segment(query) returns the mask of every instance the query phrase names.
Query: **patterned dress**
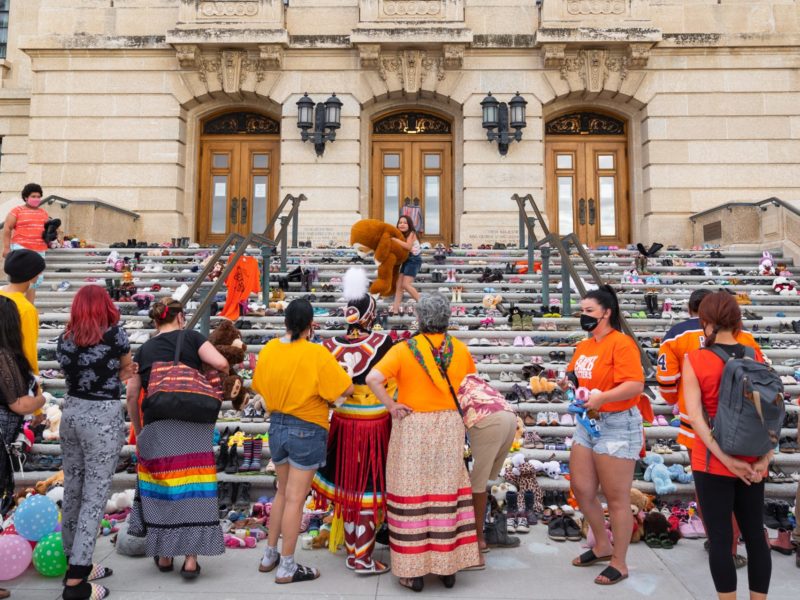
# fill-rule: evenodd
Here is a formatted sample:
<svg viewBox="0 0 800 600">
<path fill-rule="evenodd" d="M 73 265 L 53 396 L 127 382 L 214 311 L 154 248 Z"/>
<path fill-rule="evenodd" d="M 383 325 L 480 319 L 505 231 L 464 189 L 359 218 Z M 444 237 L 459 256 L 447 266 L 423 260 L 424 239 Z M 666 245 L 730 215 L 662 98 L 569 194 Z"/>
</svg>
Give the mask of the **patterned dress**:
<svg viewBox="0 0 800 600">
<path fill-rule="evenodd" d="M 312 486 L 318 498 L 333 503 L 335 508 L 335 520 L 329 548 L 334 552 L 343 536 L 349 557 L 357 559 L 368 558 L 374 545 L 374 534 L 385 510 L 385 463 L 392 421 L 387 410 L 367 387 L 365 380 L 372 367 L 389 351 L 393 342 L 389 336 L 381 333 L 371 333 L 359 338 L 336 337 L 326 340 L 323 344 L 352 375 L 354 393 L 348 400 L 334 411 L 328 441 L 327 463 L 315 476 Z M 365 520 L 371 535 L 357 536 L 353 525 Z"/>
</svg>

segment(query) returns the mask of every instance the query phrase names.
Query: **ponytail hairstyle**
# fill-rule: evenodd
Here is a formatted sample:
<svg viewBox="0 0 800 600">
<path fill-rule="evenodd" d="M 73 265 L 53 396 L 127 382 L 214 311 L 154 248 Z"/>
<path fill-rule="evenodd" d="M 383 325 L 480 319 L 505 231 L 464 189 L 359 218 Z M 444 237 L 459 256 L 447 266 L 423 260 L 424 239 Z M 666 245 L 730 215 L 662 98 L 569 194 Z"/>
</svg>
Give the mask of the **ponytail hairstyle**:
<svg viewBox="0 0 800 600">
<path fill-rule="evenodd" d="M 609 320 L 611 327 L 617 331 L 621 331 L 620 308 L 616 292 L 610 285 L 606 284 L 594 290 L 588 292 L 584 297 L 595 301 L 605 310 L 610 310 L 611 314 Z"/>
<path fill-rule="evenodd" d="M 172 298 L 163 298 L 154 303 L 151 307 L 149 312 L 149 316 L 155 323 L 157 327 L 173 323 L 179 314 L 184 312 L 183 304 L 179 301 Z"/>
<path fill-rule="evenodd" d="M 701 325 L 704 329 L 708 326 L 712 326 L 712 334 L 705 339 L 705 347 L 711 347 L 716 341 L 716 336 L 719 331 L 730 331 L 734 337 L 742 330 L 742 323 L 741 309 L 733 296 L 728 291 L 720 291 L 707 295 L 700 304 L 698 315 Z"/>
<path fill-rule="evenodd" d="M 296 341 L 300 339 L 300 335 L 310 327 L 313 321 L 313 308 L 310 301 L 300 298 L 291 301 L 285 311 L 285 325 L 288 333 L 290 333 L 291 341 Z"/>
</svg>

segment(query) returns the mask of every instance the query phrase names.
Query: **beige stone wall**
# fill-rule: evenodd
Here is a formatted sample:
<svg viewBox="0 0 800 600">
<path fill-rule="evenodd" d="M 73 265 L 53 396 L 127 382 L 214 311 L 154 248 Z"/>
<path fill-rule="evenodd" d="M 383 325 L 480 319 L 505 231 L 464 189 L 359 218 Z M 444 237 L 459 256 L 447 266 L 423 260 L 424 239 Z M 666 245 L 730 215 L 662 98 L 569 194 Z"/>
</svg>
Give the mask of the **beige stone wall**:
<svg viewBox="0 0 800 600">
<path fill-rule="evenodd" d="M 0 89 L 0 130 L 4 150 L 0 166 L 0 209 L 29 180 L 41 181 L 47 192 L 78 198 L 93 197 L 141 214 L 143 237 L 156 239 L 195 234 L 199 120 L 223 109 L 259 109 L 282 121 L 280 195 L 304 193 L 309 197 L 301 217 L 303 239 L 342 241 L 354 219 L 367 216 L 370 188 L 370 117 L 393 108 L 426 106 L 451 117 L 454 124 L 454 230 L 459 241 L 477 243 L 491 239 L 516 240 L 517 215 L 512 193 L 530 193 L 544 206 L 544 122 L 567 108 L 604 108 L 628 120 L 632 237 L 691 244 L 690 214 L 729 201 L 751 201 L 773 196 L 800 201 L 800 4 L 794 0 L 610 0 L 611 14 L 597 14 L 593 4 L 572 0 L 545 0 L 540 9 L 534 0 L 443 0 L 441 16 L 387 18 L 385 3 L 409 5 L 407 0 L 292 0 L 285 10 L 279 0 L 206 1 L 212 21 L 183 21 L 194 0 L 12 0 L 8 56 Z M 517 90 L 528 100 L 525 136 L 502 158 L 481 127 L 480 101 L 489 90 L 506 102 Z M 344 103 L 341 128 L 321 158 L 299 138 L 295 103 L 305 90 L 319 102 L 335 91 Z M 227 79 L 208 69 L 224 49 L 243 50 L 241 69 Z M 246 18 L 224 15 L 235 4 L 280 17 L 248 31 Z M 593 74 L 578 64 L 581 49 L 598 49 L 601 68 Z M 381 68 L 384 59 L 400 65 L 396 70 Z M 589 31 L 593 43 L 576 39 Z M 437 0 L 415 3 L 436 8 Z"/>
</svg>

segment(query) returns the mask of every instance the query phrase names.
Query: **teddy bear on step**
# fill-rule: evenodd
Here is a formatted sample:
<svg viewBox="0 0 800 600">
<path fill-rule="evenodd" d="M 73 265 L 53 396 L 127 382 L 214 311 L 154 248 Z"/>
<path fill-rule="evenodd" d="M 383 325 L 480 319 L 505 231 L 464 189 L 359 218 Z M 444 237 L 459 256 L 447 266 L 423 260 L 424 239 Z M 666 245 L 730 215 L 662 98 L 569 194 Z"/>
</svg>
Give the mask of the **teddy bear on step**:
<svg viewBox="0 0 800 600">
<path fill-rule="evenodd" d="M 235 410 L 240 410 L 247 402 L 249 395 L 242 378 L 236 373 L 234 366 L 243 363 L 248 348 L 243 341 L 241 334 L 232 322 L 223 318 L 209 336 L 209 342 L 227 359 L 229 366 L 228 373 L 222 373 L 223 399 L 232 401 Z"/>
<path fill-rule="evenodd" d="M 669 469 L 664 465 L 663 456 L 656 454 L 648 454 L 643 461 L 647 466 L 644 476 L 644 481 L 650 481 L 654 482 L 656 494 L 660 496 L 674 493 L 678 489 L 673 483 Z"/>
</svg>

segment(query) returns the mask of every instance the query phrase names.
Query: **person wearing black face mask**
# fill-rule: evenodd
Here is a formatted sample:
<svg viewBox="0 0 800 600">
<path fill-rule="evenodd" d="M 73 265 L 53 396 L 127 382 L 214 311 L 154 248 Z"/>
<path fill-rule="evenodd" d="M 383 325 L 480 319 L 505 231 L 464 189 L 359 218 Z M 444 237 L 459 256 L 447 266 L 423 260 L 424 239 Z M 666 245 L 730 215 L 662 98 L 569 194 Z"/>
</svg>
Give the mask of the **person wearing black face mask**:
<svg viewBox="0 0 800 600">
<path fill-rule="evenodd" d="M 579 343 L 567 370 L 567 377 L 561 383 L 564 389 L 572 384 L 592 390 L 586 407 L 595 414 L 600 431 L 599 437 L 592 437 L 582 426 L 576 429 L 570 460 L 571 485 L 576 498 L 598 541 L 595 547 L 573 560 L 573 566 L 583 567 L 602 562 L 611 563 L 593 580 L 600 585 L 612 585 L 628 577 L 626 555 L 633 524 L 629 497 L 635 463 L 643 445 L 642 418 L 637 407 L 639 397 L 644 387 L 644 375 L 637 346 L 634 340 L 620 331 L 619 305 L 614 290 L 608 285 L 589 292 L 581 302 L 580 327 L 591 334 L 589 338 Z M 598 498 L 598 484 L 607 500 L 615 542 L 613 546 L 607 537 L 602 506 Z"/>
</svg>

